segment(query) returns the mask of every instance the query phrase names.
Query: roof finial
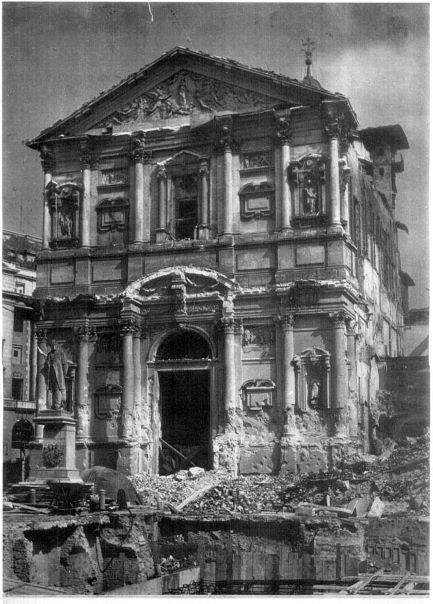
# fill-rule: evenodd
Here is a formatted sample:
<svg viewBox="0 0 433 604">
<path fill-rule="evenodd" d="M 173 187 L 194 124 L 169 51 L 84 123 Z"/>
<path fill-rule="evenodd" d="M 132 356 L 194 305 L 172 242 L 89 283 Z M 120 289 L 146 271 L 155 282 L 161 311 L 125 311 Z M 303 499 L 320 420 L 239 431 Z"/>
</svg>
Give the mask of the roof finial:
<svg viewBox="0 0 433 604">
<path fill-rule="evenodd" d="M 312 54 L 312 53 L 315 48 L 315 41 L 311 40 L 308 36 L 306 40 L 302 42 L 302 46 L 306 49 L 304 50 L 305 54 L 305 63 L 307 66 L 307 70 L 306 77 L 311 77 Z"/>
<path fill-rule="evenodd" d="M 307 39 L 301 43 L 304 48 L 305 58 L 305 63 L 307 67 L 307 71 L 305 76 L 303 80 L 303 83 L 307 84 L 316 88 L 321 88 L 320 84 L 317 80 L 312 77 L 311 73 L 312 57 L 313 51 L 315 48 L 315 41 L 311 40 L 309 36 Z"/>
</svg>

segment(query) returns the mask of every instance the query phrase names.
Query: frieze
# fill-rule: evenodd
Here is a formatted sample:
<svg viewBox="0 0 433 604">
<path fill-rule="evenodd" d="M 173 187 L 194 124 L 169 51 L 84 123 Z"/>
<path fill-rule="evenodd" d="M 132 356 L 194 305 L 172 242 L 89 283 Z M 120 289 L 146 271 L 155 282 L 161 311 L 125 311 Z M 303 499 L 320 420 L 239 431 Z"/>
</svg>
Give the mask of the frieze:
<svg viewBox="0 0 433 604">
<path fill-rule="evenodd" d="M 183 70 L 146 92 L 111 115 L 100 123 L 97 127 L 105 127 L 117 125 L 124 125 L 143 122 L 152 119 L 164 119 L 196 113 L 213 113 L 228 110 L 237 111 L 249 109 L 267 109 L 274 104 L 271 99 L 257 93 L 236 86 L 232 86 L 204 76 Z"/>
<path fill-rule="evenodd" d="M 262 168 L 271 167 L 273 164 L 273 157 L 271 151 L 262 152 L 246 153 L 241 155 L 241 169 Z"/>
<path fill-rule="evenodd" d="M 115 169 L 105 169 L 101 170 L 100 175 L 100 185 L 105 186 L 129 184 L 129 172 L 128 168 L 117 168 Z"/>
<path fill-rule="evenodd" d="M 273 327 L 267 326 L 247 326 L 243 328 L 242 343 L 242 347 L 257 347 L 272 346 L 275 341 L 275 331 Z"/>
</svg>

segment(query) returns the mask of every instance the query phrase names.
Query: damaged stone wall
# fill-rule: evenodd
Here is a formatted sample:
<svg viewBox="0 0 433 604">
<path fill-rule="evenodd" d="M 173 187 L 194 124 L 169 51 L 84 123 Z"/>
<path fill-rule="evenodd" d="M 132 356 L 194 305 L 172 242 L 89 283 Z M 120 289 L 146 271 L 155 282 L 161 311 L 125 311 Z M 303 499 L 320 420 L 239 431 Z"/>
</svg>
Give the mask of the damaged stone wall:
<svg viewBox="0 0 433 604">
<path fill-rule="evenodd" d="M 239 580 L 274 580 L 300 579 L 335 580 L 341 577 L 343 573 L 357 574 L 364 566 L 366 556 L 363 548 L 364 538 L 363 530 L 359 527 L 350 531 L 342 527 L 339 521 L 308 520 L 301 524 L 298 520 L 286 520 L 280 519 L 269 521 L 260 520 L 250 521 L 188 521 L 163 519 L 161 526 L 161 540 L 167 553 L 171 542 L 178 550 L 183 545 L 190 554 L 192 545 L 196 546 L 196 558 L 201 570 L 201 577 L 206 581 Z"/>
<path fill-rule="evenodd" d="M 148 532 L 152 532 L 152 520 L 142 515 L 131 515 L 127 513 L 110 516 L 103 514 L 91 514 L 77 518 L 47 518 L 42 520 L 18 519 L 7 519 L 8 529 L 3 536 L 3 570 L 4 576 L 45 586 L 60 587 L 75 594 L 97 594 L 126 584 L 145 581 L 155 574 L 154 561 Z"/>
</svg>

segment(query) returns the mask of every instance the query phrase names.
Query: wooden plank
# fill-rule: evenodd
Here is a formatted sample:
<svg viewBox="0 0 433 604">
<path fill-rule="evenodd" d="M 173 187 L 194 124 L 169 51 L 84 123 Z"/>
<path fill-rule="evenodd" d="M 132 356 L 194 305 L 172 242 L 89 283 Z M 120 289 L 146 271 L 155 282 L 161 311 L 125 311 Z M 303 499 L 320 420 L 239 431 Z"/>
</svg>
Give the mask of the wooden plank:
<svg viewBox="0 0 433 604">
<path fill-rule="evenodd" d="M 347 588 L 348 593 L 352 594 L 356 594 L 363 589 L 369 585 L 373 581 L 382 574 L 382 570 L 378 571 L 372 575 L 359 581 L 353 585 Z"/>
<path fill-rule="evenodd" d="M 408 577 L 410 577 L 410 572 L 407 572 L 397 583 L 394 587 L 390 588 L 386 593 L 388 595 L 392 595 L 396 594 L 402 585 L 407 581 Z"/>
</svg>

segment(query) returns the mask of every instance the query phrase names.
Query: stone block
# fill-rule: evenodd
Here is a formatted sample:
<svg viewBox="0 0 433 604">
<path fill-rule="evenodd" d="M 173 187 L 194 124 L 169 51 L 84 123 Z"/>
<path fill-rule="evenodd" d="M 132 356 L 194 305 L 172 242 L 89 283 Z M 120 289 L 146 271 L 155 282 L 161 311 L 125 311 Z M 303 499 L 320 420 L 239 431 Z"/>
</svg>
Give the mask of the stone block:
<svg viewBox="0 0 433 604">
<path fill-rule="evenodd" d="M 74 283 L 74 266 L 72 260 L 71 262 L 54 264 L 51 268 L 50 281 L 52 285 L 70 283 Z"/>
<path fill-rule="evenodd" d="M 257 473 L 270 474 L 274 472 L 276 464 L 275 457 L 275 448 L 272 446 L 265 446 L 263 447 L 252 447 L 249 449 L 245 449 L 241 450 L 240 461 L 240 474 L 246 474 Z"/>
<path fill-rule="evenodd" d="M 355 498 L 349 502 L 346 507 L 351 511 L 353 516 L 358 517 L 364 517 L 368 510 L 369 506 L 369 502 L 368 498 Z"/>
<path fill-rule="evenodd" d="M 298 245 L 296 249 L 296 265 L 323 264 L 325 263 L 325 247 L 322 245 Z"/>
<path fill-rule="evenodd" d="M 271 250 L 265 249 L 257 249 L 252 251 L 239 251 L 236 255 L 236 266 L 238 270 L 256 270 L 272 268 L 275 264 L 275 259 Z"/>
<path fill-rule="evenodd" d="M 100 260 L 94 261 L 92 265 L 92 282 L 111 281 L 124 280 L 125 266 L 123 259 L 118 259 Z"/>
<path fill-rule="evenodd" d="M 383 503 L 379 497 L 375 497 L 367 514 L 367 517 L 373 517 L 380 518 L 382 515 L 385 508 L 385 504 Z"/>
</svg>

